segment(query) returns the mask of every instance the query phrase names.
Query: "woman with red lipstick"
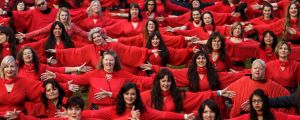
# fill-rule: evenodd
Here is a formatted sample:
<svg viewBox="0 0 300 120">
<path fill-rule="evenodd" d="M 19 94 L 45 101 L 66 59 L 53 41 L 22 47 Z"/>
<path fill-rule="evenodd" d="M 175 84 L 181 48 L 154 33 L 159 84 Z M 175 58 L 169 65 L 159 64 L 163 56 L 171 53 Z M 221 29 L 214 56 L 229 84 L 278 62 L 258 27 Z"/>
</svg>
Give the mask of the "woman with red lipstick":
<svg viewBox="0 0 300 120">
<path fill-rule="evenodd" d="M 266 68 L 266 76 L 267 78 L 276 82 L 286 88 L 292 93 L 296 90 L 297 86 L 297 82 L 298 84 L 300 80 L 300 75 L 299 77 L 300 71 L 300 64 L 297 62 L 289 59 L 289 54 L 290 56 L 291 50 L 290 46 L 287 42 L 283 41 L 282 41 L 277 44 L 277 45 L 274 52 L 277 58 L 276 60 L 271 61 L 267 63 Z"/>
<path fill-rule="evenodd" d="M 266 120 L 299 120 L 300 118 L 300 116 L 289 115 L 281 112 L 273 111 L 270 108 L 269 98 L 266 94 L 268 93 L 261 89 L 256 89 L 251 95 L 249 99 L 250 103 L 250 113 L 231 119 L 230 120 L 251 120 L 261 120 L 259 119 Z"/>
<path fill-rule="evenodd" d="M 122 87 L 117 97 L 117 101 L 116 106 L 109 107 L 95 112 L 91 117 L 96 118 L 98 118 L 107 120 L 120 119 L 126 119 L 130 118 L 134 120 L 155 120 L 153 119 L 159 120 L 166 119 L 179 120 L 190 119 L 195 116 L 192 115 L 194 114 L 182 114 L 169 112 L 159 111 L 153 109 L 149 107 L 144 106 L 144 105 L 141 98 L 139 89 L 138 89 L 136 84 L 132 83 L 125 83 Z"/>
<path fill-rule="evenodd" d="M 222 117 L 220 109 L 218 106 L 218 104 L 211 99 L 208 99 L 203 102 L 202 103 L 198 111 L 198 119 L 196 120 L 223 120 Z"/>
<path fill-rule="evenodd" d="M 16 39 L 15 35 L 14 35 L 12 30 L 8 27 L 2 26 L 0 24 L 0 60 L 2 60 L 5 56 L 10 55 L 14 57 L 15 58 L 17 54 L 18 45 L 19 41 L 20 40 Z"/>
<path fill-rule="evenodd" d="M 40 82 L 35 81 L 27 79 L 24 79 L 17 76 L 17 67 L 15 59 L 11 56 L 5 56 L 1 63 L 0 70 L 0 107 L 0 116 L 7 118 L 10 118 L 11 116 L 10 112 L 19 111 L 23 111 L 24 109 L 24 105 L 26 101 L 32 101 L 37 102 L 40 94 L 41 85 Z"/>
<path fill-rule="evenodd" d="M 224 90 L 219 90 L 218 93 L 215 91 L 209 91 L 193 93 L 191 92 L 181 92 L 176 86 L 175 78 L 174 77 L 172 72 L 165 68 L 162 68 L 157 74 L 154 79 L 152 90 L 150 90 L 146 91 L 141 94 L 144 104 L 149 107 L 162 111 L 176 112 L 178 113 L 183 111 L 185 113 L 189 113 L 197 110 L 198 108 L 204 100 L 209 99 L 213 99 L 217 97 L 217 95 L 219 96 L 230 97 L 234 97 L 235 92 Z"/>
<path fill-rule="evenodd" d="M 263 35 L 262 40 L 261 39 L 260 44 L 256 53 L 256 58 L 258 58 L 264 60 L 267 64 L 270 60 L 271 61 L 276 59 L 276 57 L 274 53 L 275 48 L 277 44 L 277 38 L 275 34 L 271 31 L 265 31 Z"/>
<path fill-rule="evenodd" d="M 253 61 L 251 69 L 251 76 L 245 76 L 234 82 L 228 86 L 228 90 L 236 92 L 236 96 L 233 98 L 231 98 L 233 105 L 230 112 L 229 117 L 232 118 L 239 116 L 239 115 L 244 112 L 241 110 L 241 106 L 244 102 L 248 100 L 253 91 L 259 88 L 264 90 L 270 97 L 276 97 L 286 95 L 290 94 L 289 93 L 285 88 L 273 81 L 265 78 L 265 63 L 262 59 L 258 59 L 254 61 Z M 243 85 L 242 87 L 240 86 Z"/>
</svg>

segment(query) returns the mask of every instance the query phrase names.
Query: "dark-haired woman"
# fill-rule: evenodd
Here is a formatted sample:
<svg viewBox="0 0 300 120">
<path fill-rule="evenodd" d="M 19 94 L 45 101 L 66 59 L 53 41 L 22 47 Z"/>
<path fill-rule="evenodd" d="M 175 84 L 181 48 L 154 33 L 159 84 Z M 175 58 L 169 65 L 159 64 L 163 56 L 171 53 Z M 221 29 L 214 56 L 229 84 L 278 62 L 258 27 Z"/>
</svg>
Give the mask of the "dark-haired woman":
<svg viewBox="0 0 300 120">
<path fill-rule="evenodd" d="M 176 27 L 173 28 L 169 26 L 167 27 L 167 31 L 171 31 L 172 32 L 178 30 L 189 30 L 197 28 L 201 26 L 202 22 L 200 18 L 201 16 L 201 11 L 198 9 L 194 9 L 190 12 L 191 14 L 191 16 L 189 22 L 188 22 L 182 26 Z"/>
<path fill-rule="evenodd" d="M 208 100 L 203 101 L 198 111 L 198 119 L 196 120 L 223 120 L 222 117 L 220 107 L 219 109 L 218 104 L 211 99 L 206 99 Z"/>
<path fill-rule="evenodd" d="M 284 113 L 273 111 L 271 111 L 270 107 L 269 98 L 264 91 L 265 90 L 260 89 L 256 89 L 251 95 L 249 100 L 250 102 L 250 113 L 248 114 L 243 115 L 236 118 L 230 119 L 231 120 L 244 120 L 248 119 L 253 120 L 261 120 L 259 119 L 268 120 L 299 120 L 300 118 L 300 116 L 289 115 Z"/>
<path fill-rule="evenodd" d="M 177 112 L 178 113 L 182 112 L 189 113 L 194 111 L 198 109 L 198 108 L 204 100 L 209 99 L 213 99 L 217 97 L 217 96 L 232 97 L 234 96 L 234 92 L 223 90 L 218 91 L 218 94 L 217 92 L 209 91 L 193 93 L 191 92 L 182 92 L 177 88 L 176 84 L 175 79 L 172 72 L 165 68 L 162 68 L 157 74 L 154 79 L 152 90 L 146 91 L 142 93 L 142 99 L 145 105 L 161 111 Z"/>
<path fill-rule="evenodd" d="M 213 32 L 210 36 L 207 42 L 207 47 L 210 59 L 215 68 L 218 72 L 221 72 L 230 71 L 231 67 L 232 67 L 230 58 L 226 52 L 226 48 L 225 41 L 224 37 L 218 32 Z"/>
<path fill-rule="evenodd" d="M 25 44 L 23 45 L 31 47 L 37 51 L 39 55 L 40 62 L 45 63 L 46 60 L 47 62 L 46 58 L 49 58 L 54 55 L 50 53 L 46 53 L 45 51 L 49 49 L 62 49 L 78 47 L 83 46 L 83 44 L 75 42 L 72 41 L 66 30 L 62 22 L 57 21 L 53 23 L 51 27 L 51 31 L 49 34 L 48 38 L 40 40 L 36 42 Z M 62 64 L 53 62 L 55 63 L 50 62 L 50 64 L 54 64 L 57 66 L 62 66 L 60 65 Z"/>
<path fill-rule="evenodd" d="M 119 94 L 117 96 L 117 101 L 116 106 L 114 106 L 100 110 L 95 113 L 93 117 L 95 118 L 99 118 L 108 120 L 117 119 L 126 119 L 130 118 L 133 119 L 148 120 L 161 119 L 159 120 L 167 119 L 178 120 L 189 119 L 194 116 L 191 114 L 187 115 L 169 112 L 164 112 L 155 110 L 149 107 L 144 106 L 144 105 L 141 98 L 139 89 L 138 89 L 136 84 L 132 83 L 125 83 L 120 90 Z"/>
<path fill-rule="evenodd" d="M 262 59 L 263 60 L 267 63 L 268 62 L 276 59 L 276 57 L 274 53 L 275 48 L 277 44 L 277 38 L 275 34 L 271 31 L 265 31 L 264 33 L 256 54 L 256 58 Z"/>
<path fill-rule="evenodd" d="M 267 24 L 271 24 L 277 21 L 278 20 L 279 20 L 278 18 L 274 17 L 273 12 L 273 6 L 269 3 L 266 2 L 262 7 L 262 16 L 260 16 L 249 21 L 252 25 L 260 25 Z"/>
<path fill-rule="evenodd" d="M 15 35 L 14 35 L 12 30 L 8 27 L 2 26 L 0 24 L 0 60 L 2 60 L 5 56 L 10 55 L 14 57 L 15 58 L 17 54 L 17 48 L 18 50 L 17 44 L 18 46 L 19 41 L 20 40 L 16 39 Z"/>
</svg>

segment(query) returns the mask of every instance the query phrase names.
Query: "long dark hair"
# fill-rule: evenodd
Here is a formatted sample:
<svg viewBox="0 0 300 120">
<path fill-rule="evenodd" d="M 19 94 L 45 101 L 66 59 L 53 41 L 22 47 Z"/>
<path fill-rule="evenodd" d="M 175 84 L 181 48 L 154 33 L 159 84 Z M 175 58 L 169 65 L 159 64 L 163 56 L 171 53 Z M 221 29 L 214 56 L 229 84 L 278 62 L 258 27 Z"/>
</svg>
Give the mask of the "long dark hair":
<svg viewBox="0 0 300 120">
<path fill-rule="evenodd" d="M 51 29 L 47 40 L 45 46 L 45 50 L 52 49 L 54 49 L 56 44 L 56 40 L 54 35 L 53 32 L 54 28 L 55 30 L 56 25 L 57 25 L 62 29 L 62 33 L 60 37 L 62 39 L 60 39 L 64 45 L 65 48 L 74 48 L 74 44 L 70 37 L 66 31 L 65 27 L 64 27 L 63 23 L 62 23 L 58 21 L 57 21 L 53 23 L 51 27 Z M 49 57 L 53 54 L 49 54 L 48 52 L 47 57 Z"/>
<path fill-rule="evenodd" d="M 296 90 L 296 100 L 295 98 L 296 108 L 297 114 L 300 115 L 300 86 L 298 86 Z"/>
<path fill-rule="evenodd" d="M 180 91 L 176 86 L 175 77 L 174 79 L 173 73 L 169 70 L 165 68 L 162 68 L 157 74 L 154 79 L 153 86 L 151 92 L 151 106 L 156 109 L 161 110 L 163 110 L 163 100 L 162 91 L 160 87 L 160 80 L 164 78 L 164 76 L 168 76 L 168 78 L 171 82 L 171 86 L 169 91 L 173 99 L 173 101 L 175 105 L 175 112 L 181 112 L 183 108 L 183 96 L 182 96 Z"/>
<path fill-rule="evenodd" d="M 145 9 L 144 7 L 145 11 L 148 11 L 148 5 L 149 3 L 147 2 L 152 1 L 154 2 L 154 10 L 151 12 L 156 12 L 157 11 L 157 7 L 156 0 L 147 0 L 145 3 Z"/>
<path fill-rule="evenodd" d="M 39 61 L 38 56 L 36 51 L 30 47 L 24 46 L 26 47 L 24 47 L 18 52 L 17 57 L 18 65 L 21 67 L 25 64 L 24 61 L 23 55 L 25 50 L 27 49 L 31 50 L 32 54 L 32 64 L 34 64 L 34 72 L 37 73 L 39 72 Z"/>
<path fill-rule="evenodd" d="M 199 56 L 204 56 L 206 58 L 206 62 L 207 76 L 209 84 L 211 90 L 216 90 L 220 88 L 220 84 L 217 72 L 214 67 L 212 63 L 211 63 L 209 58 L 206 52 L 204 51 L 199 51 L 193 55 L 191 63 L 188 68 L 188 72 L 187 74 L 189 82 L 189 90 L 193 92 L 199 92 L 200 88 L 199 83 L 199 78 L 200 80 L 197 70 L 197 65 L 196 60 L 198 57 Z"/>
<path fill-rule="evenodd" d="M 226 49 L 224 37 L 218 32 L 212 32 L 212 33 L 209 38 L 207 42 L 208 53 L 212 53 L 213 50 L 212 45 L 212 41 L 217 38 L 219 38 L 219 39 L 221 42 L 221 46 L 219 50 L 219 52 L 220 60 L 224 62 L 226 61 Z"/>
<path fill-rule="evenodd" d="M 263 35 L 262 40 L 260 42 L 260 48 L 264 50 L 265 50 L 266 46 L 266 44 L 264 40 L 264 38 L 267 34 L 271 35 L 271 36 L 273 39 L 272 45 L 271 46 L 273 51 L 274 51 L 277 44 L 277 38 L 275 34 L 274 33 L 274 32 L 268 30 L 264 32 Z"/>
<path fill-rule="evenodd" d="M 114 67 L 113 70 L 116 71 L 120 71 L 121 69 L 121 65 L 120 60 L 116 52 L 112 51 L 113 50 L 109 50 L 104 52 L 100 62 L 97 68 L 97 69 L 101 69 L 100 70 L 104 68 L 103 64 L 103 60 L 105 55 L 110 55 L 114 57 L 115 61 Z"/>
<path fill-rule="evenodd" d="M 291 2 L 288 6 L 286 12 L 285 18 L 284 20 L 284 24 L 283 37 L 284 35 L 283 39 L 286 40 L 288 39 L 286 38 L 290 35 L 287 31 L 287 27 L 292 27 L 291 21 L 291 17 L 289 16 L 291 16 L 289 12 L 289 8 L 290 9 L 292 5 L 295 5 L 297 10 L 297 16 L 296 16 L 298 20 L 296 24 L 296 26 L 297 26 L 295 30 L 298 31 L 300 30 L 300 20 L 299 22 L 300 16 L 300 9 L 296 2 Z"/>
<path fill-rule="evenodd" d="M 64 90 L 62 88 L 55 80 L 51 79 L 51 80 L 44 81 L 43 83 L 43 87 L 45 90 L 45 92 L 44 90 L 41 94 L 41 100 L 45 107 L 46 108 L 48 109 L 48 100 L 46 96 L 46 90 L 46 85 L 51 84 L 53 89 L 57 89 L 59 94 L 58 99 L 58 101 L 56 107 L 57 109 L 61 109 L 63 106 L 62 100 L 65 95 Z"/>
<path fill-rule="evenodd" d="M 152 43 L 151 45 L 152 40 L 156 35 L 158 39 L 160 39 L 158 47 L 159 50 L 161 50 L 159 53 L 159 54 L 161 58 L 161 64 L 162 66 L 166 66 L 169 60 L 169 52 L 163 40 L 163 38 L 162 38 L 160 33 L 158 32 L 160 31 L 155 31 L 151 33 L 147 41 L 146 48 L 151 49 L 153 48 Z"/>
<path fill-rule="evenodd" d="M 258 120 L 257 115 L 258 117 L 257 112 L 254 108 L 253 106 L 253 102 L 252 100 L 254 95 L 259 97 L 261 98 L 263 103 L 262 110 L 261 110 L 263 113 L 263 119 L 266 120 L 275 120 L 275 119 L 271 110 L 270 109 L 270 105 L 268 96 L 266 95 L 262 89 L 256 89 L 252 94 L 249 100 L 250 102 L 250 120 Z"/>
<path fill-rule="evenodd" d="M 19 44 L 19 40 L 16 38 L 14 33 L 11 28 L 3 26 L 0 25 L 0 33 L 4 33 L 8 38 L 8 41 L 7 41 L 9 44 L 10 51 L 11 57 L 12 55 L 15 59 L 16 58 L 17 52 L 17 45 Z M 0 45 L 0 54 L 2 54 L 3 49 L 3 45 Z M 4 58 L 0 58 L 1 60 Z"/>
<path fill-rule="evenodd" d="M 208 99 L 204 101 L 201 105 L 198 111 L 199 117 L 197 120 L 203 120 L 203 114 L 206 106 L 210 109 L 215 113 L 215 119 L 213 120 L 223 120 L 222 117 L 220 109 L 218 106 L 218 104 L 211 99 Z"/>
<path fill-rule="evenodd" d="M 212 13 L 208 11 L 205 11 L 201 16 L 201 20 L 203 23 L 202 22 L 201 27 L 205 30 L 203 31 L 207 32 L 206 27 L 205 29 L 204 17 L 205 14 L 209 14 L 211 16 L 212 20 L 211 26 L 212 25 L 213 26 L 213 30 L 211 31 L 215 31 L 215 27 L 214 18 Z"/>
<path fill-rule="evenodd" d="M 194 11 L 198 11 L 200 14 L 201 16 L 201 10 L 199 8 L 195 8 L 191 10 L 190 19 L 189 19 L 192 23 L 194 21 L 193 14 Z"/>
<path fill-rule="evenodd" d="M 262 7 L 262 11 L 265 7 L 267 7 L 271 8 L 271 13 L 270 18 L 273 19 L 274 18 L 273 15 L 273 7 L 270 3 L 266 2 L 265 1 Z"/>
<path fill-rule="evenodd" d="M 143 18 L 141 12 L 141 11 L 138 4 L 136 3 L 131 3 L 129 7 L 129 11 L 128 22 L 131 22 L 131 13 L 130 12 L 131 8 L 138 8 L 139 12 L 138 10 L 138 19 L 141 21 Z"/>
<path fill-rule="evenodd" d="M 129 83 L 125 83 L 120 90 L 120 91 L 117 96 L 116 111 L 116 112 L 118 115 L 122 115 L 126 110 L 126 104 L 124 99 L 124 95 L 128 90 L 132 89 L 132 88 L 136 90 L 136 99 L 133 104 L 134 105 L 136 110 L 139 110 L 141 114 L 145 112 L 146 110 L 146 109 L 141 99 L 140 92 L 135 83 L 133 83 L 127 82 Z"/>
</svg>

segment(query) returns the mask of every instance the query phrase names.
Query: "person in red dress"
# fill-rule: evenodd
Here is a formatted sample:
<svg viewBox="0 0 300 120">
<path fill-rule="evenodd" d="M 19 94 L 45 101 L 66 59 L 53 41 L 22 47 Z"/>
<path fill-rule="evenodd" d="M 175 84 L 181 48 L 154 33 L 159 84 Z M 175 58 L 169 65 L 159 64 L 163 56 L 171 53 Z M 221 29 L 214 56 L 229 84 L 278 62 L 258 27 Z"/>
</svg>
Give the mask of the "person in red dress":
<svg viewBox="0 0 300 120">
<path fill-rule="evenodd" d="M 0 43 L 1 47 L 0 52 L 0 60 L 2 60 L 5 56 L 10 55 L 14 57 L 15 58 L 17 54 L 18 46 L 17 46 L 19 42 L 18 38 L 17 40 L 15 36 L 16 35 L 14 35 L 12 30 L 8 27 L 2 26 L 0 24 Z"/>
<path fill-rule="evenodd" d="M 260 25 L 267 24 L 271 24 L 277 21 L 278 20 L 279 20 L 278 18 L 273 16 L 273 6 L 269 3 L 266 2 L 263 6 L 262 9 L 262 16 L 255 18 L 249 21 L 252 25 Z"/>
<path fill-rule="evenodd" d="M 289 95 L 289 93 L 285 88 L 273 81 L 265 78 L 265 63 L 262 59 L 258 59 L 253 61 L 251 71 L 251 76 L 247 76 L 243 77 L 236 81 L 232 83 L 228 86 L 228 90 L 237 92 L 235 97 L 231 99 L 233 103 L 229 116 L 231 118 L 233 118 L 239 116 L 239 115 L 244 112 L 241 110 L 241 106 L 244 102 L 248 100 L 253 91 L 259 88 L 264 90 L 270 97 L 276 97 L 280 96 Z M 284 109 L 280 109 L 280 111 L 284 111 Z M 240 86 L 243 85 L 242 87 Z"/>
<path fill-rule="evenodd" d="M 190 92 L 181 92 L 176 86 L 175 78 L 174 77 L 172 72 L 165 68 L 162 68 L 156 75 L 154 79 L 152 90 L 147 90 L 149 91 L 142 92 L 141 96 L 143 101 L 146 106 L 159 110 L 164 111 L 175 112 L 179 113 L 180 112 L 188 113 L 196 111 L 203 101 L 207 99 L 213 99 L 217 97 L 218 94 L 218 96 L 229 97 L 234 97 L 234 92 L 230 91 L 225 90 L 227 89 L 215 91 L 207 91 L 194 93 Z"/>
<path fill-rule="evenodd" d="M 200 120 L 224 120 L 221 118 L 223 118 L 219 107 L 218 104 L 211 99 L 206 99 L 208 100 L 203 101 L 200 107 L 199 106 L 198 115 L 199 113 L 198 118 Z"/>
<path fill-rule="evenodd" d="M 225 40 L 223 36 L 218 32 L 213 32 L 210 36 L 207 42 L 207 47 L 210 59 L 212 63 L 218 72 L 221 72 L 230 71 L 230 70 L 232 66 L 231 59 L 227 53 L 226 54 L 226 49 Z"/>
<path fill-rule="evenodd" d="M 278 83 L 279 84 L 286 88 L 292 93 L 295 91 L 300 80 L 300 65 L 298 62 L 289 59 L 289 54 L 290 56 L 291 50 L 290 45 L 286 42 L 284 41 L 280 41 L 276 47 L 274 52 L 277 58 L 276 60 L 271 61 L 267 63 L 266 72 L 266 77 L 271 80 Z"/>
<path fill-rule="evenodd" d="M 182 114 L 155 110 L 149 107 L 144 106 L 144 104 L 140 95 L 140 92 L 136 84 L 132 83 L 127 83 L 122 86 L 122 87 L 118 95 L 117 96 L 117 101 L 116 106 L 114 106 L 102 109 L 95 112 L 91 116 L 91 117 L 96 118 L 108 120 L 112 120 L 137 119 L 147 120 L 162 119 L 166 119 L 179 120 L 190 119 L 195 116 L 192 115 L 194 114 Z"/>
<path fill-rule="evenodd" d="M 290 115 L 285 113 L 274 111 L 273 112 L 270 108 L 269 98 L 266 92 L 263 91 L 265 90 L 260 89 L 256 89 L 251 95 L 249 100 L 250 102 L 250 113 L 242 115 L 238 117 L 229 120 L 239 120 L 254 119 L 258 119 L 275 120 L 300 120 L 300 116 Z"/>
<path fill-rule="evenodd" d="M 271 61 L 276 59 L 276 57 L 274 53 L 275 48 L 277 44 L 277 38 L 275 34 L 271 31 L 265 31 L 263 35 L 262 40 L 261 40 L 256 54 L 256 58 L 258 58 L 264 60 L 267 64 L 270 60 Z"/>
</svg>

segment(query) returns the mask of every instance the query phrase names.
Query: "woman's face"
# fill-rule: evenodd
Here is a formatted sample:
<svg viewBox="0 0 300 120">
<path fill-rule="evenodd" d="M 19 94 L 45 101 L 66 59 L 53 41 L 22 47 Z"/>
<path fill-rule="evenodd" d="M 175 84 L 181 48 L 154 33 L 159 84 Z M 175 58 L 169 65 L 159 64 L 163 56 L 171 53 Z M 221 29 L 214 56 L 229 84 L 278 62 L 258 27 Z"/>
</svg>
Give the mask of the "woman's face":
<svg viewBox="0 0 300 120">
<path fill-rule="evenodd" d="M 160 42 L 160 40 L 156 35 L 151 39 L 151 43 L 152 47 L 158 47 Z"/>
<path fill-rule="evenodd" d="M 204 24 L 207 25 L 211 25 L 212 23 L 212 19 L 211 15 L 206 13 L 205 15 L 204 13 L 203 20 Z"/>
<path fill-rule="evenodd" d="M 3 43 L 7 42 L 8 38 L 8 37 L 5 33 L 1 33 L 0 31 L 0 44 L 4 44 Z"/>
<path fill-rule="evenodd" d="M 202 114 L 203 118 L 203 120 L 215 120 L 216 115 L 214 111 L 213 111 L 206 105 Z"/>
<path fill-rule="evenodd" d="M 50 84 L 50 83 L 46 85 L 45 88 L 45 94 L 47 99 L 50 100 L 57 100 L 59 96 L 59 92 L 57 88 L 54 88 L 52 84 Z"/>
<path fill-rule="evenodd" d="M 242 29 L 241 25 L 239 25 L 234 29 L 233 30 L 233 36 L 236 37 L 240 36 L 242 33 Z"/>
<path fill-rule="evenodd" d="M 251 69 L 252 79 L 256 80 L 260 80 L 264 79 L 265 70 L 261 64 L 257 62 L 254 64 L 253 64 Z"/>
<path fill-rule="evenodd" d="M 59 18 L 60 22 L 65 23 L 68 21 L 68 17 L 69 17 L 67 12 L 62 11 L 59 16 L 60 20 Z"/>
<path fill-rule="evenodd" d="M 193 11 L 192 16 L 194 20 L 194 21 L 199 22 L 200 21 L 200 17 L 201 15 L 199 11 Z"/>
<path fill-rule="evenodd" d="M 199 55 L 196 60 L 196 63 L 198 67 L 205 67 L 207 63 L 207 58 L 206 60 L 205 56 Z"/>
<path fill-rule="evenodd" d="M 101 7 L 99 2 L 94 2 L 91 7 L 93 13 L 97 13 L 101 8 Z"/>
<path fill-rule="evenodd" d="M 298 11 L 296 4 L 292 4 L 290 7 L 289 12 L 290 16 L 293 17 L 297 17 Z"/>
<path fill-rule="evenodd" d="M 273 41 L 273 38 L 270 33 L 267 33 L 264 37 L 264 41 L 266 45 L 272 45 Z"/>
<path fill-rule="evenodd" d="M 23 2 L 19 2 L 17 5 L 17 10 L 20 11 L 24 11 L 25 9 L 25 4 Z"/>
<path fill-rule="evenodd" d="M 62 34 L 62 28 L 58 25 L 56 25 L 53 31 L 54 36 L 56 37 L 60 37 Z"/>
<path fill-rule="evenodd" d="M 7 78 L 12 78 L 16 76 L 16 72 L 17 68 L 16 67 L 16 63 L 14 62 L 10 62 L 12 63 L 8 63 L 6 67 L 5 65 L 3 72 L 4 72 L 4 77 Z"/>
<path fill-rule="evenodd" d="M 192 3 L 192 7 L 195 8 L 199 8 L 200 6 L 200 2 L 197 0 L 193 0 Z"/>
<path fill-rule="evenodd" d="M 126 103 L 126 106 L 132 106 L 136 99 L 137 98 L 136 91 L 134 88 L 132 88 L 130 89 L 123 94 L 125 103 Z"/>
<path fill-rule="evenodd" d="M 72 107 L 67 109 L 67 112 L 68 120 L 80 120 L 81 118 L 81 111 L 82 111 L 80 107 L 78 106 L 72 106 Z"/>
<path fill-rule="evenodd" d="M 97 46 L 102 44 L 104 41 L 104 40 L 100 33 L 96 33 L 92 34 L 92 39 L 95 45 L 97 45 Z"/>
<path fill-rule="evenodd" d="M 23 57 L 24 63 L 32 63 L 33 58 L 33 54 L 31 49 L 25 49 L 23 52 Z"/>
<path fill-rule="evenodd" d="M 155 30 L 155 26 L 154 22 L 150 21 L 149 20 L 147 27 L 147 28 L 149 32 L 153 32 Z"/>
<path fill-rule="evenodd" d="M 169 80 L 169 76 L 165 75 L 161 80 L 160 78 L 160 86 L 161 90 L 165 92 L 170 90 L 171 85 L 172 83 L 170 79 Z"/>
<path fill-rule="evenodd" d="M 147 6 L 148 11 L 152 12 L 153 10 L 154 12 L 155 1 L 148 1 Z"/>
<path fill-rule="evenodd" d="M 130 10 L 131 17 L 134 18 L 138 17 L 138 15 L 139 9 L 137 8 L 132 7 Z"/>
<path fill-rule="evenodd" d="M 104 69 L 109 70 L 113 70 L 115 64 L 115 60 L 113 56 L 108 54 L 105 54 L 103 57 L 103 65 Z"/>
<path fill-rule="evenodd" d="M 212 49 L 215 50 L 219 50 L 221 47 L 221 41 L 218 36 L 217 38 L 216 36 L 216 38 L 212 40 Z"/>
<path fill-rule="evenodd" d="M 252 97 L 252 103 L 251 103 L 254 109 L 254 110 L 259 111 L 261 111 L 263 107 L 263 101 L 259 96 L 255 95 Z"/>
<path fill-rule="evenodd" d="M 263 10 L 263 14 L 264 18 L 270 18 L 270 17 L 272 13 L 271 7 L 264 7 Z"/>
<path fill-rule="evenodd" d="M 284 44 L 279 48 L 278 52 L 278 56 L 284 58 L 289 57 L 287 56 L 291 53 L 290 52 L 288 48 L 288 45 Z"/>
</svg>

